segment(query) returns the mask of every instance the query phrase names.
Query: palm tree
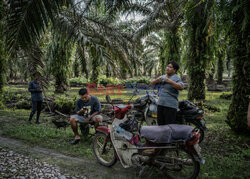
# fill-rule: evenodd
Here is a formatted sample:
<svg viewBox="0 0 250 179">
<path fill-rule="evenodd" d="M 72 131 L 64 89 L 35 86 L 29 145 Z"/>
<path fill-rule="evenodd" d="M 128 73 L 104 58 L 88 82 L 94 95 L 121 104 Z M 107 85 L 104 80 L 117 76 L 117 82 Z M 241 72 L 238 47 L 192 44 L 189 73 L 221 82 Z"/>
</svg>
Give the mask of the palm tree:
<svg viewBox="0 0 250 179">
<path fill-rule="evenodd" d="M 4 37 L 6 38 L 6 47 L 8 54 L 12 57 L 16 57 L 18 52 L 22 52 L 26 59 L 28 59 L 29 71 L 31 74 L 38 71 L 43 71 L 44 67 L 43 58 L 43 53 L 40 48 L 40 44 L 39 43 L 48 26 L 55 23 L 55 16 L 61 11 L 62 7 L 68 7 L 73 4 L 73 0 L 63 0 L 65 1 L 57 0 L 52 1 L 48 0 L 29 0 L 25 1 L 14 0 L 10 1 L 6 1 L 6 13 Z M 44 77 L 41 83 L 45 83 L 44 87 L 46 87 L 46 81 Z"/>
<path fill-rule="evenodd" d="M 30 47 L 30 44 L 36 44 L 39 42 L 40 36 L 45 30 L 48 26 L 50 22 L 55 23 L 55 15 L 60 11 L 62 6 L 68 6 L 72 4 L 72 0 L 63 0 L 65 1 L 57 0 L 52 1 L 48 0 L 29 0 L 25 1 L 13 0 L 14 1 L 9 1 L 7 21 L 7 26 L 6 30 L 7 38 L 7 45 L 9 52 L 15 52 L 15 50 L 20 48 L 22 49 L 26 49 Z"/>
<path fill-rule="evenodd" d="M 130 1 L 117 1 L 107 0 L 105 6 L 103 5 L 103 1 L 92 0 L 90 1 L 79 1 L 67 0 L 63 1 L 59 0 L 52 1 L 48 0 L 34 0 L 22 1 L 14 0 L 9 2 L 8 8 L 7 27 L 6 31 L 7 37 L 7 45 L 9 53 L 16 53 L 20 48 L 29 58 L 27 59 L 35 59 L 37 63 L 30 63 L 35 65 L 34 70 L 37 70 L 37 64 L 43 65 L 40 52 L 38 52 L 39 45 L 38 44 L 41 39 L 41 35 L 45 33 L 49 24 L 50 24 L 61 33 L 66 32 L 70 32 L 68 41 L 75 42 L 84 46 L 98 46 L 105 50 L 107 49 L 112 51 L 114 59 L 118 54 L 120 60 L 126 60 L 125 64 L 129 64 L 127 54 L 129 54 L 127 49 L 129 49 L 125 39 L 126 34 L 121 33 L 117 28 L 113 32 L 113 29 L 109 27 L 115 19 L 118 11 L 128 5 Z M 101 59 L 109 59 L 109 56 L 106 52 L 101 54 Z M 69 29 L 61 29 L 66 26 L 71 28 Z M 103 12 L 99 16 L 98 15 L 99 12 Z M 112 34 L 116 32 L 116 36 Z M 30 48 L 34 46 L 34 50 Z M 121 45 L 123 49 L 120 50 Z M 38 57 L 35 56 L 36 53 Z"/>
<path fill-rule="evenodd" d="M 72 52 L 72 44 L 66 41 L 66 39 L 58 33 L 55 33 L 54 36 L 50 49 L 51 67 L 51 71 L 56 80 L 55 85 L 55 92 L 58 93 L 62 93 L 67 90 L 68 84 L 67 80 L 69 72 L 69 65 Z"/>
<path fill-rule="evenodd" d="M 158 59 L 161 59 L 162 55 L 160 55 L 163 50 L 165 40 L 163 37 L 163 32 L 161 31 L 156 34 L 151 34 L 147 37 L 145 38 L 145 42 L 144 47 L 145 45 L 144 51 L 141 58 L 143 59 L 142 62 L 143 66 L 144 64 L 144 69 L 145 73 L 147 71 L 149 76 L 150 76 L 151 78 L 153 69 L 156 69 L 158 68 L 160 64 L 160 60 Z M 157 71 L 155 70 L 155 76 L 159 75 L 159 71 L 157 69 Z M 161 63 L 165 63 L 163 62 L 161 61 Z"/>
<path fill-rule="evenodd" d="M 84 73 L 87 80 L 89 77 L 89 70 L 88 68 L 89 58 L 86 53 L 87 53 L 86 51 L 86 47 L 81 45 L 80 42 L 78 45 L 77 43 L 76 58 L 80 61 L 81 67 L 81 72 L 83 75 Z"/>
<path fill-rule="evenodd" d="M 5 61 L 6 61 L 4 40 L 5 40 L 4 37 L 4 21 L 3 19 L 5 14 L 4 3 L 2 0 L 0 3 L 0 108 L 1 106 L 2 98 L 4 82 L 5 74 L 4 76 L 5 70 Z"/>
<path fill-rule="evenodd" d="M 117 63 L 122 63 L 125 68 L 131 69 L 130 66 L 132 58 L 132 44 L 131 37 L 128 33 L 123 30 L 124 27 L 122 23 L 121 24 L 114 18 L 108 19 L 106 12 L 94 13 L 95 11 L 99 12 L 98 8 L 90 6 L 88 10 L 83 9 L 79 8 L 74 11 L 66 10 L 57 17 L 57 21 L 56 26 L 64 36 L 70 41 L 77 43 L 78 48 L 83 49 L 79 51 L 78 56 L 82 59 L 86 59 L 84 54 L 88 54 L 90 60 L 89 64 L 93 65 L 92 66 L 92 82 L 97 82 L 97 78 L 99 73 L 99 66 L 103 64 L 113 71 L 117 71 Z M 83 60 L 81 64 L 84 64 Z"/>
<path fill-rule="evenodd" d="M 186 15 L 187 23 L 186 21 L 187 35 L 189 40 L 188 47 L 188 71 L 189 77 L 188 100 L 196 100 L 200 101 L 205 99 L 205 74 L 206 66 L 208 61 L 207 54 L 208 45 L 206 39 L 208 33 L 207 29 L 208 29 L 207 23 L 210 4 L 207 2 L 203 2 L 199 0 L 194 0 L 196 1 L 191 1 L 187 4 L 188 6 L 186 10 Z"/>
<path fill-rule="evenodd" d="M 165 65 L 169 59 L 179 61 L 179 46 L 180 46 L 177 33 L 180 25 L 180 21 L 183 15 L 183 8 L 186 2 L 182 0 L 175 1 L 171 0 L 169 1 L 145 1 L 139 2 L 137 1 L 132 3 L 126 8 L 123 11 L 124 14 L 129 15 L 135 13 L 139 14 L 144 17 L 139 22 L 138 20 L 136 28 L 137 29 L 133 35 L 133 40 L 135 43 L 139 41 L 143 37 L 147 36 L 153 32 L 155 33 L 164 30 L 165 32 L 165 39 L 164 46 L 161 46 L 160 51 L 160 57 L 162 72 L 165 68 Z M 135 64 L 134 69 L 139 69 Z"/>
<path fill-rule="evenodd" d="M 234 45 L 233 46 L 232 53 L 234 66 L 233 83 L 233 94 L 227 117 L 227 122 L 232 129 L 237 132 L 243 133 L 247 133 L 247 118 L 247 114 L 249 103 L 249 94 L 250 88 L 249 83 L 250 83 L 249 79 L 250 73 L 250 52 L 249 47 L 250 41 L 249 36 L 250 22 L 249 23 L 250 14 L 249 13 L 250 5 L 249 1 L 245 0 L 233 0 L 228 3 L 226 7 L 229 7 L 227 12 L 233 12 L 230 20 L 232 25 L 231 30 L 231 41 Z"/>
</svg>

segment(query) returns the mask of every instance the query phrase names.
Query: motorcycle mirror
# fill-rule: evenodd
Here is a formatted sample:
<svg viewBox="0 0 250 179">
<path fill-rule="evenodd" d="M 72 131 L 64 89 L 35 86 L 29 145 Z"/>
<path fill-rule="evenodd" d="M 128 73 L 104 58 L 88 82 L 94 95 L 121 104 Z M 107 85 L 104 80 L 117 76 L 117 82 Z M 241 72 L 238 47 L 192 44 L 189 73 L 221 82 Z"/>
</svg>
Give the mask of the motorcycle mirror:
<svg viewBox="0 0 250 179">
<path fill-rule="evenodd" d="M 106 95 L 106 100 L 109 104 L 110 103 L 112 102 L 110 96 L 108 95 Z"/>
</svg>

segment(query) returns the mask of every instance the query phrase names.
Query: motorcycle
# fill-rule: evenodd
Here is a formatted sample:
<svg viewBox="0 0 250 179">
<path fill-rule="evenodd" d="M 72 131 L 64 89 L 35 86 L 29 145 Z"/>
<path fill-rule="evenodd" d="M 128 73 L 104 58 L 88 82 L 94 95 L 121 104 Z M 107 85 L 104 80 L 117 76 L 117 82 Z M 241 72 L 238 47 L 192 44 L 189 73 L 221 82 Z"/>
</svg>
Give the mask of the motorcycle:
<svg viewBox="0 0 250 179">
<path fill-rule="evenodd" d="M 206 124 L 206 122 L 203 116 L 203 111 L 196 106 L 188 100 L 184 100 L 179 102 L 179 108 L 177 111 L 176 123 L 178 124 L 182 124 L 193 125 L 198 128 L 199 128 L 200 132 L 200 143 L 202 142 L 204 138 L 204 134 L 207 129 Z M 157 125 L 157 101 L 158 101 L 157 97 L 157 93 L 152 93 L 150 94 L 146 89 L 146 94 L 136 99 L 133 103 L 136 106 L 135 109 L 140 117 L 141 121 L 141 124 L 145 121 L 147 125 Z M 133 96 L 135 96 L 135 92 Z"/>
<path fill-rule="evenodd" d="M 118 105 L 113 107 L 113 110 L 115 117 L 110 127 L 102 126 L 97 127 L 95 136 L 93 140 L 92 147 L 95 156 L 100 164 L 109 167 L 115 164 L 119 160 L 124 168 L 128 168 L 134 166 L 140 167 L 139 177 L 142 176 L 146 166 L 154 167 L 161 170 L 168 178 L 195 178 L 198 176 L 200 169 L 200 163 L 205 163 L 200 154 L 199 139 L 200 135 L 199 130 L 195 130 L 192 126 L 174 124 L 162 126 L 139 126 L 136 118 L 136 114 L 132 114 L 128 115 L 128 112 L 134 105 Z"/>
</svg>

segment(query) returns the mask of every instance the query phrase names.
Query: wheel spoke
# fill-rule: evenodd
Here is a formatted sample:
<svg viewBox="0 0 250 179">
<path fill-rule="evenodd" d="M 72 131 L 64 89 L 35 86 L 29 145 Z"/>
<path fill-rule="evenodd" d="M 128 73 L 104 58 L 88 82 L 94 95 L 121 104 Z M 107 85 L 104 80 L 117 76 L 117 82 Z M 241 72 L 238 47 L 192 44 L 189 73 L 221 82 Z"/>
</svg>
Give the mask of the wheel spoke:
<svg viewBox="0 0 250 179">
<path fill-rule="evenodd" d="M 108 166 L 110 166 L 114 164 L 116 160 L 115 155 L 115 151 L 111 142 L 112 141 L 106 141 L 106 135 L 102 134 L 97 134 L 93 142 L 93 151 L 99 162 L 100 163 L 103 165 Z"/>
<path fill-rule="evenodd" d="M 167 166 L 166 164 L 167 174 L 169 177 L 170 178 L 192 178 L 197 176 L 199 172 L 199 163 L 194 160 L 193 156 L 184 150 L 175 150 L 177 151 L 173 151 L 167 152 L 165 162 L 165 163 L 169 164 Z"/>
</svg>

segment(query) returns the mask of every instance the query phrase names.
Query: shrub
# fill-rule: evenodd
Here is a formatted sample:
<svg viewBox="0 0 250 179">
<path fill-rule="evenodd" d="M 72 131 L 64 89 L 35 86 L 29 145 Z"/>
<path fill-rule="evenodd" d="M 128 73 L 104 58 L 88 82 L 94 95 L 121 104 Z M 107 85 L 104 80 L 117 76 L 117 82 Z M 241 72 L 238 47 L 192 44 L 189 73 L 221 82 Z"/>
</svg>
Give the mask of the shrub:
<svg viewBox="0 0 250 179">
<path fill-rule="evenodd" d="M 152 81 L 151 80 L 150 78 L 139 78 L 137 81 L 137 83 L 143 83 L 148 84 Z"/>
<path fill-rule="evenodd" d="M 149 84 L 151 80 L 150 78 L 146 78 L 142 77 L 143 78 L 132 78 L 125 80 L 122 81 L 122 84 L 125 85 L 127 83 L 131 84 L 132 83 L 142 83 Z"/>
<path fill-rule="evenodd" d="M 85 85 L 90 82 L 89 81 L 89 80 L 85 78 L 81 77 L 75 77 L 77 78 L 72 78 L 69 80 L 70 84 L 70 86 L 79 85 Z"/>
<path fill-rule="evenodd" d="M 75 107 L 75 101 L 66 99 L 67 98 L 59 98 L 55 100 L 55 110 L 57 110 L 65 114 L 70 114 L 74 113 Z"/>
<path fill-rule="evenodd" d="M 104 85 L 102 86 L 113 85 L 117 85 L 121 84 L 121 82 L 118 78 L 108 77 L 108 78 L 104 75 L 102 75 L 98 77 L 98 83 Z"/>
<path fill-rule="evenodd" d="M 222 93 L 224 94 L 220 95 L 220 98 L 223 99 L 230 100 L 232 96 L 232 93 L 227 93 L 229 94 L 226 93 Z"/>
</svg>

